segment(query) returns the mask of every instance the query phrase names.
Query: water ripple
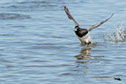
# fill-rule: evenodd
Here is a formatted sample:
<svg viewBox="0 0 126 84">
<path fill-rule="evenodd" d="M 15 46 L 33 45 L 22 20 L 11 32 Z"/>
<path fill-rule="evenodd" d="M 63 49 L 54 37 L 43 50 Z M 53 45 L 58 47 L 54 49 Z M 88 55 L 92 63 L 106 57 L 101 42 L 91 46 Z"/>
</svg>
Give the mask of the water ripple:
<svg viewBox="0 0 126 84">
<path fill-rule="evenodd" d="M 28 15 L 19 14 L 13 13 L 0 13 L 0 20 L 9 20 L 22 19 L 27 19 L 32 18 Z"/>
<path fill-rule="evenodd" d="M 126 80 L 126 74 L 125 76 L 126 70 L 125 66 L 126 64 L 126 45 L 124 32 L 123 27 L 125 28 L 125 24 L 126 18 L 125 20 L 126 11 L 119 11 L 125 9 L 125 5 L 126 1 L 124 0 L 81 0 L 0 0 L 0 21 L 1 19 L 0 26 L 0 61 L 0 84 L 85 84 L 83 83 L 92 84 L 116 84 L 118 80 L 94 80 L 100 78 L 111 78 L 118 77 L 122 79 L 119 83 L 125 84 Z M 108 21 L 99 28 L 94 29 L 90 33 L 92 37 L 97 37 L 92 39 L 96 42 L 94 45 L 89 46 L 89 49 L 82 49 L 84 46 L 81 45 L 73 30 L 75 25 L 68 19 L 63 7 L 65 5 L 68 7 L 71 13 L 76 20 L 86 28 L 105 19 L 106 17 L 114 11 L 116 11 L 114 16 Z M 112 26 L 118 22 L 124 22 L 124 24 L 117 27 L 117 30 Z M 107 29 L 111 30 L 107 34 Z M 103 33 L 106 32 L 103 39 Z M 116 41 L 119 42 L 121 43 L 116 43 Z M 110 43 L 113 41 L 115 43 Z"/>
</svg>

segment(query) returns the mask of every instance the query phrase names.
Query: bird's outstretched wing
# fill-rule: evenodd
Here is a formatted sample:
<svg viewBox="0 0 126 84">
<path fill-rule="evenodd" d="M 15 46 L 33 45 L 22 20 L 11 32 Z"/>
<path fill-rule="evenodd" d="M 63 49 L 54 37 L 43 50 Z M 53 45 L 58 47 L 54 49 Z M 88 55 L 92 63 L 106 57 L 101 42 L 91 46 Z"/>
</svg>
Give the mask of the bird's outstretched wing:
<svg viewBox="0 0 126 84">
<path fill-rule="evenodd" d="M 110 17 L 103 21 L 89 28 L 86 29 L 89 31 L 90 31 L 95 28 L 99 26 L 109 20 L 114 14 L 114 12 Z"/>
<path fill-rule="evenodd" d="M 80 26 L 79 25 L 72 16 L 69 11 L 67 7 L 65 6 L 64 5 L 64 9 L 69 19 L 73 21 L 76 26 Z"/>
</svg>

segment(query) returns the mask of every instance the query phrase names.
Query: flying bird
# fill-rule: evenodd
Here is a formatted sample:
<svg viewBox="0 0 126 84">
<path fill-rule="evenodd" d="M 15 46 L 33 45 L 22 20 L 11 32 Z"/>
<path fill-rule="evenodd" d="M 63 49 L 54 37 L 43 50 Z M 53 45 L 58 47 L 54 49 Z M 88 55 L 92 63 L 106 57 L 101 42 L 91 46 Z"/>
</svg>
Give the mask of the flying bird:
<svg viewBox="0 0 126 84">
<path fill-rule="evenodd" d="M 78 24 L 74 18 L 73 18 L 68 9 L 65 5 L 64 8 L 64 9 L 69 19 L 73 21 L 76 26 L 75 25 L 75 30 L 74 30 L 76 34 L 76 35 L 81 42 L 83 44 L 88 45 L 92 43 L 91 40 L 91 36 L 90 38 L 89 31 L 90 31 L 104 23 L 110 19 L 114 14 L 114 13 L 108 18 L 105 20 L 97 24 L 92 26 L 89 28 L 84 29 L 80 28 L 79 24 Z"/>
</svg>

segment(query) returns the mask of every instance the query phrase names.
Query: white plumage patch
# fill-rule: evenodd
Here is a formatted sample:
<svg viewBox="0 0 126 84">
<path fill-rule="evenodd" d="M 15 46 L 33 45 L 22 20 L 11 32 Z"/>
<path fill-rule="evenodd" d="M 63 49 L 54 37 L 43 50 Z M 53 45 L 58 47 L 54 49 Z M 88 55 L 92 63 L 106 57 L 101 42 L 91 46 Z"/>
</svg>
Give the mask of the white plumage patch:
<svg viewBox="0 0 126 84">
<path fill-rule="evenodd" d="M 74 31 L 77 31 L 77 28 L 74 28 Z"/>
<path fill-rule="evenodd" d="M 89 44 L 87 43 L 91 42 L 91 37 L 90 39 L 89 31 L 85 36 L 81 37 L 79 37 L 77 36 L 80 41 L 85 44 L 85 43 Z"/>
</svg>

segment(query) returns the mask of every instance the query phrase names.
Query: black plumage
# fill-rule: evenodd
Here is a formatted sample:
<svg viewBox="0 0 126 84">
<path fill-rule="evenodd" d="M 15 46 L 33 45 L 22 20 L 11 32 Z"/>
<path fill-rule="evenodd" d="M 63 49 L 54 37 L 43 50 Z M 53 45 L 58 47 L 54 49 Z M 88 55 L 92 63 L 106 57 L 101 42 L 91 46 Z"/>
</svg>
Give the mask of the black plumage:
<svg viewBox="0 0 126 84">
<path fill-rule="evenodd" d="M 85 36 L 88 32 L 87 29 L 84 29 L 78 28 L 75 32 L 77 36 L 81 37 Z"/>
</svg>

